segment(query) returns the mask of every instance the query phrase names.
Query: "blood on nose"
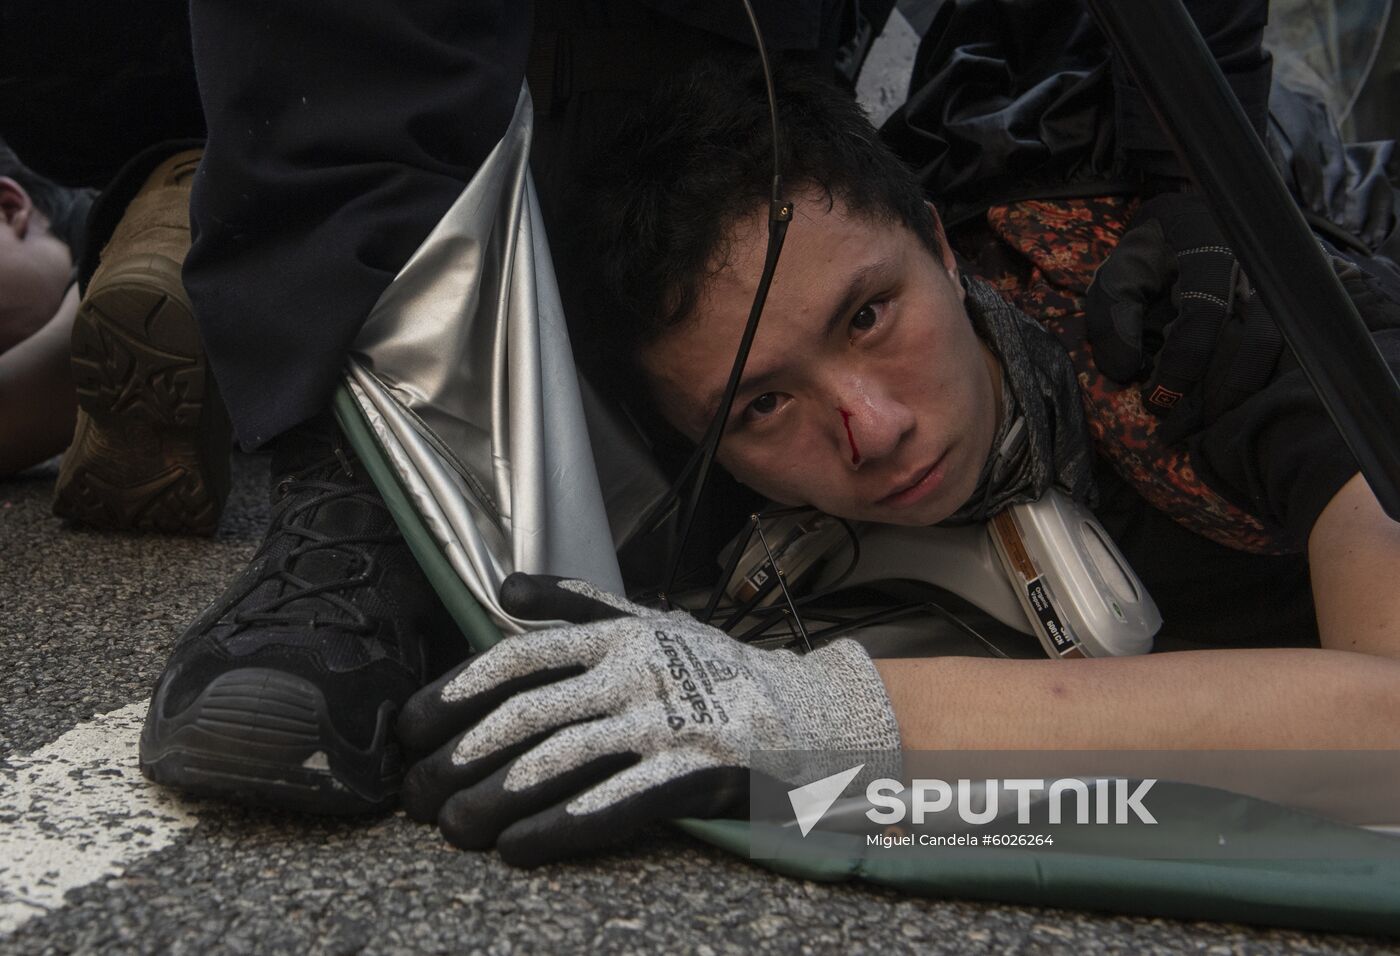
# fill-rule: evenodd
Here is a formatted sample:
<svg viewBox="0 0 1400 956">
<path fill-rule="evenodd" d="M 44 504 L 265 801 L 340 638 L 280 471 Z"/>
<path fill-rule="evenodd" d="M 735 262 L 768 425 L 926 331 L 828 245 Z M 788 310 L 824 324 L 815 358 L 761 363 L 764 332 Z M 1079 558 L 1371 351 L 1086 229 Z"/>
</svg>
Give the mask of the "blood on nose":
<svg viewBox="0 0 1400 956">
<path fill-rule="evenodd" d="M 851 451 L 851 459 L 853 465 L 859 465 L 861 461 L 861 456 L 850 424 L 851 412 L 843 408 L 838 410 L 840 411 Z"/>
</svg>

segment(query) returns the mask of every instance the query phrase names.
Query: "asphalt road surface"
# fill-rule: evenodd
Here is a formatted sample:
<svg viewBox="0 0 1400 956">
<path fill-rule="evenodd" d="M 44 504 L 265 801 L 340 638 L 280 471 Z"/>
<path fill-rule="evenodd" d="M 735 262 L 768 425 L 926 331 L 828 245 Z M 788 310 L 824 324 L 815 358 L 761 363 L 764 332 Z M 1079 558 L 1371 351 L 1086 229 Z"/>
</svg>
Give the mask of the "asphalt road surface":
<svg viewBox="0 0 1400 956">
<path fill-rule="evenodd" d="M 135 770 L 135 747 L 145 700 L 179 631 L 252 554 L 266 517 L 266 458 L 236 456 L 234 490 L 219 536 L 206 540 L 100 534 L 70 529 L 49 513 L 54 467 L 0 485 L 0 694 L 0 953 L 348 953 L 602 951 L 752 952 L 843 951 L 966 953 L 1364 953 L 1384 944 L 1374 939 L 1114 916 L 1080 912 L 916 899 L 862 886 L 818 884 L 781 877 L 666 830 L 656 829 L 616 856 L 528 871 L 511 870 L 492 853 L 460 853 L 400 814 L 356 822 L 331 822 L 242 810 L 211 801 L 185 801 L 148 786 Z"/>
</svg>

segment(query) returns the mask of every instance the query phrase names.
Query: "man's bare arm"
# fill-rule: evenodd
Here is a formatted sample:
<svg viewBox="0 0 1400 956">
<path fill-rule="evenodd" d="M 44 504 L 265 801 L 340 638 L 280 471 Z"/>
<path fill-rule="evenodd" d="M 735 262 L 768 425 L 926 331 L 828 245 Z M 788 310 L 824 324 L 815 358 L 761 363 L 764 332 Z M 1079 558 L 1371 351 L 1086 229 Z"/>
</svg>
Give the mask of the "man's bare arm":
<svg viewBox="0 0 1400 956">
<path fill-rule="evenodd" d="M 1364 479 L 1357 474 L 1337 493 L 1317 520 L 1307 543 L 1322 649 L 1211 650 L 1129 658 L 1065 661 L 1011 661 L 951 658 L 876 661 L 897 713 L 905 745 L 911 749 L 1098 748 L 1150 749 L 1261 748 L 1400 748 L 1400 525 L 1386 517 Z"/>
<path fill-rule="evenodd" d="M 1308 542 L 1309 563 L 1321 642 L 1326 647 L 1400 659 L 1400 523 L 1393 522 L 1384 512 L 1363 477 L 1358 473 L 1334 496 L 1315 523 Z"/>
<path fill-rule="evenodd" d="M 1066 661 L 1014 661 L 966 658 L 893 659 L 875 661 L 893 704 L 905 749 L 1400 749 L 1400 661 L 1338 650 L 1282 648 L 1278 649 L 1193 651 L 1140 657 Z"/>
</svg>

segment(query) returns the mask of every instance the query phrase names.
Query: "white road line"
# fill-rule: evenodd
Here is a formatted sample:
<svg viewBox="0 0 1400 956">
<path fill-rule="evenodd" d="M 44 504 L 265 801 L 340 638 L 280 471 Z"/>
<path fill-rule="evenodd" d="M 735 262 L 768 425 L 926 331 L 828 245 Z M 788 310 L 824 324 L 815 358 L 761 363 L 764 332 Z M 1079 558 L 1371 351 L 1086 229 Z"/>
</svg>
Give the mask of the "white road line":
<svg viewBox="0 0 1400 956">
<path fill-rule="evenodd" d="M 121 873 L 141 858 L 169 846 L 198 821 L 170 795 L 145 781 L 137 767 L 137 744 L 148 701 L 140 701 L 82 723 L 31 755 L 11 757 L 0 768 L 0 937 L 11 933 L 30 919 L 63 906 L 66 891 Z"/>
</svg>

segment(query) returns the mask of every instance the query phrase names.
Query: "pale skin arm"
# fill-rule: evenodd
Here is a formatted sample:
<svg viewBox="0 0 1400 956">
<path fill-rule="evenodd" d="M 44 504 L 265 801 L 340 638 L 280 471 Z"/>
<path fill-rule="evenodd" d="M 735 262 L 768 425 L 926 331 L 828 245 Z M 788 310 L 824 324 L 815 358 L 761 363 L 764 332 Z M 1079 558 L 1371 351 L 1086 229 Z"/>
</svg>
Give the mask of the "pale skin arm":
<svg viewBox="0 0 1400 956">
<path fill-rule="evenodd" d="M 1340 490 L 1315 523 L 1308 545 L 1322 648 L 1195 651 L 1129 658 L 1064 661 L 1014 661 L 962 658 L 894 659 L 875 662 L 893 702 L 905 749 L 1400 749 L 1400 554 L 1400 525 L 1387 518 L 1359 474 Z"/>
</svg>

